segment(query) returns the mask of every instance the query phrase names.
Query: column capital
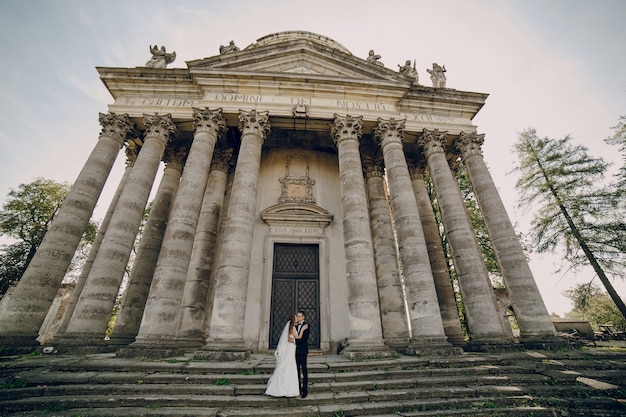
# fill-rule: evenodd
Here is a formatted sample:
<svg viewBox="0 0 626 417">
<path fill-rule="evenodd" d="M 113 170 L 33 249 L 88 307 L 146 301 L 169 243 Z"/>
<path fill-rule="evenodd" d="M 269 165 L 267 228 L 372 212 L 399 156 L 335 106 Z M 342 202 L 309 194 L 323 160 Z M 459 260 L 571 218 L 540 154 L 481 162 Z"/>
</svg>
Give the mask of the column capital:
<svg viewBox="0 0 626 417">
<path fill-rule="evenodd" d="M 188 146 L 175 145 L 171 144 L 167 146 L 164 153 L 163 160 L 166 164 L 166 168 L 170 168 L 178 170 L 180 172 L 182 172 L 188 153 Z"/>
<path fill-rule="evenodd" d="M 222 108 L 211 110 L 207 107 L 203 108 L 192 108 L 194 128 L 196 132 L 207 131 L 215 131 L 218 138 L 226 129 L 226 123 L 222 114 Z"/>
<path fill-rule="evenodd" d="M 364 156 L 362 159 L 363 161 L 363 165 L 365 176 L 368 179 L 378 177 L 383 177 L 384 173 L 384 164 L 381 158 L 368 157 Z"/>
<path fill-rule="evenodd" d="M 176 126 L 172 120 L 171 114 L 161 115 L 155 113 L 154 115 L 144 114 L 144 121 L 146 128 L 144 137 L 153 136 L 163 140 L 167 143 L 171 138 L 171 136 L 177 131 Z"/>
<path fill-rule="evenodd" d="M 414 161 L 412 160 L 407 162 L 410 175 L 412 180 L 417 179 L 424 179 L 425 177 L 426 166 L 425 161 L 422 160 L 418 161 Z"/>
<path fill-rule="evenodd" d="M 134 130 L 134 125 L 127 114 L 119 115 L 111 112 L 106 114 L 99 113 L 99 122 L 102 127 L 101 136 L 106 135 L 111 137 L 115 140 L 118 141 L 121 147 L 126 139 L 127 135 Z"/>
<path fill-rule="evenodd" d="M 228 173 L 233 164 L 233 148 L 220 151 L 216 151 L 212 160 L 210 171 L 217 170 Z"/>
<path fill-rule="evenodd" d="M 478 134 L 474 132 L 470 133 L 460 132 L 459 137 L 455 141 L 454 145 L 461 153 L 463 159 L 475 155 L 481 155 L 482 153 L 481 148 L 484 141 L 485 134 Z"/>
<path fill-rule="evenodd" d="M 387 119 L 378 118 L 378 124 L 374 131 L 374 134 L 377 139 L 380 146 L 383 147 L 387 144 L 393 142 L 402 142 L 402 138 L 404 133 L 405 125 L 406 120 L 397 120 L 393 118 Z"/>
<path fill-rule="evenodd" d="M 359 140 L 362 135 L 362 116 L 354 117 L 350 115 L 343 116 L 335 114 L 334 122 L 331 128 L 331 136 L 335 144 L 344 139 L 348 139 L 349 138 Z"/>
<path fill-rule="evenodd" d="M 418 139 L 419 145 L 423 147 L 425 154 L 427 158 L 431 155 L 435 153 L 444 153 L 445 148 L 447 140 L 447 131 L 443 131 L 441 132 L 437 129 L 431 131 L 424 128 L 422 137 Z"/>
<path fill-rule="evenodd" d="M 239 129 L 242 134 L 251 133 L 259 135 L 264 141 L 271 128 L 269 121 L 269 112 L 267 111 L 259 112 L 254 109 L 249 111 L 247 111 L 240 109 L 238 118 L 240 123 L 239 125 Z"/>
<path fill-rule="evenodd" d="M 125 144 L 126 164 L 127 167 L 132 167 L 136 160 L 139 152 L 141 148 L 142 143 L 141 139 L 131 139 L 127 140 Z"/>
</svg>

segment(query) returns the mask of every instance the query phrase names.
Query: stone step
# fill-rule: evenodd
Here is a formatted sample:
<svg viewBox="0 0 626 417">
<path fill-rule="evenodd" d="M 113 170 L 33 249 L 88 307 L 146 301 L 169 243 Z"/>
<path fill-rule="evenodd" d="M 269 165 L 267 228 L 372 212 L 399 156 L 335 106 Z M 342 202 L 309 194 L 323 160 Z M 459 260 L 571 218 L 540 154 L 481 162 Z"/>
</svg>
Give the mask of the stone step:
<svg viewBox="0 0 626 417">
<path fill-rule="evenodd" d="M 624 399 L 626 354 L 567 352 L 521 352 L 502 354 L 465 354 L 452 358 L 432 358 L 400 357 L 390 360 L 351 361 L 340 356 L 310 358 L 309 398 L 277 399 L 263 395 L 267 381 L 274 367 L 272 355 L 257 355 L 246 361 L 217 363 L 180 358 L 163 361 L 138 361 L 116 358 L 111 355 L 93 355 L 85 357 L 22 357 L 0 363 L 0 416 L 82 416 L 201 416 L 224 417 L 262 416 L 327 417 L 352 416 L 480 416 L 485 415 L 530 416 L 574 416 L 578 410 L 587 410 L 589 416 L 608 416 L 626 414 L 626 409 L 618 399 Z M 580 376 L 598 379 L 581 382 Z"/>
</svg>

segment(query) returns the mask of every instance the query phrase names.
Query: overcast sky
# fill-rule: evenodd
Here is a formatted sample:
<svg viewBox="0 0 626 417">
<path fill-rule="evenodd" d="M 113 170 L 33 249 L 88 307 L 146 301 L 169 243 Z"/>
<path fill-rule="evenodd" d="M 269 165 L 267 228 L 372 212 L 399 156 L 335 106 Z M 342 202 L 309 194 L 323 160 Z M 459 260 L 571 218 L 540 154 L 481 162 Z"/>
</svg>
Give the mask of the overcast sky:
<svg viewBox="0 0 626 417">
<path fill-rule="evenodd" d="M 617 150 L 604 143 L 621 115 L 626 114 L 626 2 L 622 0 L 510 0 L 405 0 L 288 0 L 245 1 L 231 0 L 104 0 L 0 0 L 0 202 L 11 189 L 40 177 L 72 183 L 95 145 L 101 129 L 97 116 L 113 101 L 95 71 L 96 66 L 121 67 L 143 66 L 150 58 L 149 45 L 164 45 L 178 56 L 170 68 L 186 68 L 185 62 L 219 54 L 219 46 L 233 40 L 242 49 L 267 34 L 291 30 L 303 30 L 326 36 L 345 46 L 356 56 L 364 58 L 373 48 L 387 68 L 395 70 L 408 59 L 416 61 L 421 84 L 431 85 L 426 71 L 434 61 L 447 67 L 447 87 L 490 94 L 487 102 L 474 121 L 480 133 L 485 133 L 484 155 L 511 218 L 520 232 L 527 232 L 530 214 L 518 209 L 514 175 L 508 174 L 516 161 L 511 148 L 522 130 L 534 126 L 540 135 L 556 138 L 568 135 L 588 147 L 593 155 L 619 164 Z M 549 311 L 563 315 L 572 308 L 562 292 L 579 282 L 589 282 L 594 272 L 555 274 L 560 257 L 532 255 L 531 266 Z M 109 198 L 120 178 L 124 160 L 120 156 L 104 192 Z M 109 202 L 99 202 L 94 218 L 101 220 Z M 626 284 L 616 283 L 622 298 L 626 300 Z"/>
</svg>

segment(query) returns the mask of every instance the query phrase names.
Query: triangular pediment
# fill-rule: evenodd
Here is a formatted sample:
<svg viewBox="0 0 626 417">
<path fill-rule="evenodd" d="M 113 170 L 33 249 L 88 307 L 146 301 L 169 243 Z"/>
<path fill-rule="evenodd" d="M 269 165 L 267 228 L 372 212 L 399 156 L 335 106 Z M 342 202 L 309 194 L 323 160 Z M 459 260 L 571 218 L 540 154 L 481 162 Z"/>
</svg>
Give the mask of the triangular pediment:
<svg viewBox="0 0 626 417">
<path fill-rule="evenodd" d="M 307 32 L 285 32 L 265 37 L 242 50 L 224 53 L 219 55 L 199 60 L 187 62 L 190 70 L 218 70 L 222 73 L 234 73 L 267 74 L 302 75 L 368 81 L 404 81 L 400 74 L 383 66 L 352 55 L 346 48 L 327 38 Z"/>
</svg>

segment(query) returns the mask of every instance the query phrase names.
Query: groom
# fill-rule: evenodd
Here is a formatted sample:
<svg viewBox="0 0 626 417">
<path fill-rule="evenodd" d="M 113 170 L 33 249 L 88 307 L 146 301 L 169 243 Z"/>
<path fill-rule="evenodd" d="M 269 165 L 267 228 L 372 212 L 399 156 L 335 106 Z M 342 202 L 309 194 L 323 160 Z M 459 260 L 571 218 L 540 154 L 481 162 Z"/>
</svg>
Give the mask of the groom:
<svg viewBox="0 0 626 417">
<path fill-rule="evenodd" d="M 308 393 L 307 391 L 308 379 L 307 358 L 308 352 L 309 324 L 304 322 L 305 316 L 304 311 L 298 311 L 296 318 L 297 322 L 296 326 L 296 330 L 300 338 L 296 338 L 296 361 L 298 373 L 298 376 L 300 387 L 301 398 L 306 398 Z"/>
</svg>

